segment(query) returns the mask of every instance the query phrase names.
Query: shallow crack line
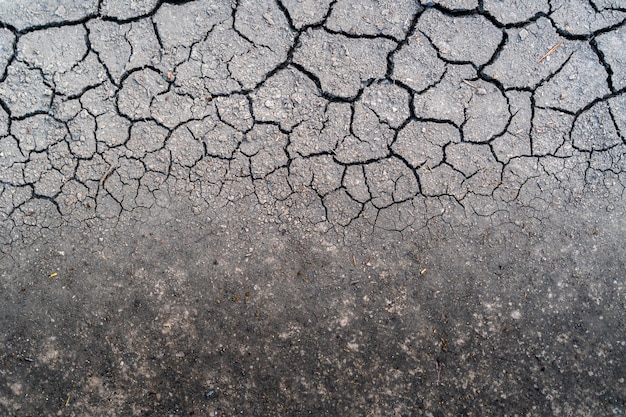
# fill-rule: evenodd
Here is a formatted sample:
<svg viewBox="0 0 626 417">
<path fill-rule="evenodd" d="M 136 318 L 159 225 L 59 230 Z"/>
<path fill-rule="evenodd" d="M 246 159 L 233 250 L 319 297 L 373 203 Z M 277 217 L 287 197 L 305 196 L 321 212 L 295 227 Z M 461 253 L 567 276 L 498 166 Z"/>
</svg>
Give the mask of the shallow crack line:
<svg viewBox="0 0 626 417">
<path fill-rule="evenodd" d="M 612 68 L 610 64 L 606 60 L 605 55 L 598 45 L 595 37 L 590 40 L 589 44 L 596 55 L 598 59 L 601 64 L 605 69 L 607 73 L 606 81 L 609 88 L 611 92 L 615 92 L 615 87 L 613 84 L 613 79 L 614 73 Z"/>
<path fill-rule="evenodd" d="M 315 83 L 318 90 L 319 95 L 327 100 L 331 102 L 346 103 L 352 103 L 360 98 L 363 92 L 364 87 L 360 88 L 356 95 L 349 97 L 342 97 L 333 95 L 323 90 L 320 79 L 313 73 L 304 68 L 303 66 L 297 63 L 291 63 L 289 65 L 301 72 Z"/>
<path fill-rule="evenodd" d="M 80 19 L 63 21 L 55 22 L 51 22 L 39 25 L 35 25 L 19 30 L 13 29 L 18 36 L 37 31 L 42 30 L 54 28 L 59 28 L 69 26 L 83 25 L 91 20 L 99 17 L 98 13 L 92 13 Z"/>
<path fill-rule="evenodd" d="M 596 37 L 599 35 L 610 32 L 626 24 L 626 18 L 615 24 L 605 27 L 599 29 L 588 33 L 579 35 L 570 33 L 566 30 L 559 28 L 557 24 L 553 20 L 551 16 L 548 16 L 548 18 L 551 22 L 554 28 L 559 35 L 569 40 L 587 41 Z"/>
<path fill-rule="evenodd" d="M 390 35 L 382 34 L 373 35 L 371 34 L 355 34 L 339 30 L 333 30 L 328 28 L 324 26 L 323 30 L 330 34 L 343 36 L 350 39 L 370 39 L 368 40 L 377 39 L 386 39 L 395 43 L 399 43 L 400 40 Z"/>
</svg>

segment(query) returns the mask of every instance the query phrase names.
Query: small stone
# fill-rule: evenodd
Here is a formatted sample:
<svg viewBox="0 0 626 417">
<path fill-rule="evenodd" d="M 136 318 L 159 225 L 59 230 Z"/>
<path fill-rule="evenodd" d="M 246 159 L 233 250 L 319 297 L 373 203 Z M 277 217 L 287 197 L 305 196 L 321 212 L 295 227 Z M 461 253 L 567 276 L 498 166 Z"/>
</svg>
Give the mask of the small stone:
<svg viewBox="0 0 626 417">
<path fill-rule="evenodd" d="M 522 39 L 522 41 L 528 36 L 529 32 L 525 29 L 521 29 L 518 35 L 521 41 Z"/>
<path fill-rule="evenodd" d="M 62 5 L 58 7 L 55 12 L 54 12 L 56 16 L 63 18 L 65 18 L 66 12 L 66 10 L 64 6 Z"/>
<path fill-rule="evenodd" d="M 263 16 L 263 18 L 267 21 L 269 25 L 274 26 L 275 24 L 275 23 L 272 17 L 268 13 L 264 13 Z"/>
<path fill-rule="evenodd" d="M 209 400 L 214 399 L 217 397 L 218 393 L 218 388 L 213 388 L 215 389 L 211 389 L 205 394 L 205 398 Z"/>
</svg>

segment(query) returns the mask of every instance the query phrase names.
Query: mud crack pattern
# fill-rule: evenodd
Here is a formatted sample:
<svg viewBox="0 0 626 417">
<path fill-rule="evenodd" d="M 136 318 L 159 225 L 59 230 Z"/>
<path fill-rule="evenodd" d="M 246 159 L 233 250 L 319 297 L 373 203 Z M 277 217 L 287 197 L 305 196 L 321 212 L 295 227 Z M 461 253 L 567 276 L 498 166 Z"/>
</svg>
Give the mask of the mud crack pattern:
<svg viewBox="0 0 626 417">
<path fill-rule="evenodd" d="M 558 1 L 523 1 L 385 2 L 267 0 L 263 1 L 131 2 L 12 2 L 0 9 L 0 209 L 3 244 L 8 245 L 46 228 L 73 222 L 95 222 L 127 216 L 140 220 L 175 199 L 188 198 L 196 213 L 208 207 L 224 207 L 250 196 L 271 215 L 322 227 L 344 227 L 356 223 L 393 230 L 421 227 L 452 212 L 506 219 L 511 204 L 526 208 L 529 216 L 539 217 L 546 206 L 571 205 L 583 188 L 596 187 L 620 199 L 626 183 L 626 77 L 624 55 L 626 9 L 616 2 Z"/>
</svg>

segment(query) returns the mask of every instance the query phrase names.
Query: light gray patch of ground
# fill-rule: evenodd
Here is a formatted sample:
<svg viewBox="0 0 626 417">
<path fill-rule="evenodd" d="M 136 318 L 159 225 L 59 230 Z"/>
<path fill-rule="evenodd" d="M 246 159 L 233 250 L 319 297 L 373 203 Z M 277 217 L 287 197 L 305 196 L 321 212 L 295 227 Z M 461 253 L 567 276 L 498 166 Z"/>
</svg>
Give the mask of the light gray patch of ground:
<svg viewBox="0 0 626 417">
<path fill-rule="evenodd" d="M 28 33 L 20 37 L 17 46 L 18 59 L 23 61 L 32 66 L 42 69 L 45 74 L 63 73 L 69 70 L 86 56 L 87 50 L 87 46 L 85 42 L 86 36 L 86 31 L 83 25 L 76 25 L 74 26 L 65 26 L 58 28 L 54 28 L 44 29 Z M 46 42 L 50 42 L 49 47 Z"/>
<path fill-rule="evenodd" d="M 605 10 L 595 11 L 588 1 L 582 0 L 556 0 L 552 2 L 552 12 L 550 16 L 558 28 L 574 35 L 582 35 L 590 33 L 612 26 L 616 25 L 626 20 L 626 11 Z"/>
<path fill-rule="evenodd" d="M 255 181 L 254 183 L 255 189 L 255 195 L 260 204 L 269 210 L 273 210 L 277 206 L 276 202 L 281 202 L 286 200 L 294 193 L 288 181 L 288 168 L 278 168 L 263 178 Z"/>
<path fill-rule="evenodd" d="M 97 116 L 109 112 L 113 112 L 117 113 L 116 102 L 117 87 L 112 85 L 110 82 L 106 82 L 96 87 L 88 90 L 82 94 L 79 100 L 80 106 L 88 111 L 95 116 Z"/>
<path fill-rule="evenodd" d="M 55 95 L 53 99 L 49 114 L 59 120 L 63 121 L 67 121 L 71 119 L 77 115 L 82 109 L 81 104 L 79 99 L 75 98 L 68 98 L 64 96 L 59 95 Z"/>
<path fill-rule="evenodd" d="M 189 60 L 179 65 L 175 73 L 177 77 L 176 83 L 186 94 L 201 95 L 208 98 L 213 94 L 228 94 L 243 89 L 251 89 L 255 87 L 265 79 L 268 73 L 285 60 L 287 51 L 283 48 L 277 47 L 275 51 L 262 45 L 256 45 L 243 37 L 227 23 L 215 27 L 204 40 L 193 47 L 189 56 Z M 184 55 L 176 63 L 186 60 L 188 56 Z"/>
<path fill-rule="evenodd" d="M 597 8 L 602 9 L 620 9 L 620 6 L 623 10 L 623 5 L 620 0 L 594 0 L 593 2 Z"/>
<path fill-rule="evenodd" d="M 574 148 L 586 151 L 604 151 L 624 142 L 620 136 L 610 112 L 610 108 L 607 102 L 599 102 L 578 116 L 574 123 L 571 135 Z"/>
<path fill-rule="evenodd" d="M 36 69 L 29 69 L 25 64 L 15 61 L 7 68 L 7 77 L 0 86 L 0 98 L 5 102 L 11 113 L 11 116 L 16 117 L 24 116 L 30 113 L 49 110 L 52 99 L 53 91 L 45 81 L 41 71 Z"/>
<path fill-rule="evenodd" d="M 283 61 L 293 41 L 294 36 L 290 28 L 286 17 L 282 11 L 273 0 L 242 0 L 237 3 L 234 27 L 239 33 L 256 46 L 263 46 L 280 55 L 284 56 Z"/>
<path fill-rule="evenodd" d="M 410 199 L 392 205 L 379 210 L 375 219 L 375 227 L 389 232 L 401 233 L 407 230 L 413 230 L 413 226 L 415 225 L 415 218 L 410 214 L 417 209 L 421 208 L 419 203 L 415 204 L 415 199 Z"/>
<path fill-rule="evenodd" d="M 443 150 L 446 144 L 460 142 L 460 133 L 457 128 L 447 123 L 423 122 L 412 121 L 400 131 L 392 146 L 393 151 L 399 155 L 410 164 L 413 169 L 423 168 L 426 170 L 431 170 L 440 164 L 443 160 L 444 155 Z"/>
<path fill-rule="evenodd" d="M 454 143 L 446 148 L 446 162 L 464 175 L 469 190 L 475 194 L 486 195 L 490 195 L 496 187 L 500 185 L 502 166 L 503 165 L 497 162 L 489 146 L 484 144 Z"/>
<path fill-rule="evenodd" d="M 279 71 L 270 78 L 255 92 L 251 96 L 253 113 L 256 120 L 278 122 L 282 128 L 289 131 L 301 123 L 308 120 L 320 120 L 327 101 L 321 97 L 315 83 L 301 72 L 293 68 L 288 68 Z"/>
<path fill-rule="evenodd" d="M 96 132 L 96 138 L 98 142 L 103 143 L 108 147 L 115 147 L 126 143 L 129 138 L 129 132 L 131 129 L 131 125 L 130 121 L 114 112 L 107 112 L 96 117 L 96 123 L 97 127 Z M 146 137 L 147 142 L 150 138 Z"/>
<path fill-rule="evenodd" d="M 155 96 L 150 105 L 150 113 L 155 120 L 161 124 L 169 128 L 173 128 L 183 123 L 193 119 L 201 119 L 211 112 L 211 105 L 203 98 L 194 98 L 169 91 Z"/>
<path fill-rule="evenodd" d="M 103 0 L 100 5 L 100 13 L 104 16 L 111 17 L 122 20 L 130 19 L 145 15 L 153 11 L 159 3 L 158 0 Z"/>
<path fill-rule="evenodd" d="M 229 125 L 219 121 L 215 121 L 215 117 L 209 116 L 200 121 L 192 121 L 187 124 L 194 136 L 203 142 L 208 155 L 220 158 L 232 158 L 235 151 L 243 140 L 244 135 Z"/>
<path fill-rule="evenodd" d="M 138 205 L 137 199 L 138 195 L 139 179 L 141 179 L 145 173 L 145 169 L 140 161 L 124 158 L 120 158 L 114 171 L 109 175 L 104 183 L 104 188 L 111 196 L 122 208 L 127 211 L 135 209 Z"/>
<path fill-rule="evenodd" d="M 442 164 L 430 169 L 420 170 L 419 175 L 422 192 L 425 196 L 431 197 L 446 196 L 451 196 L 458 200 L 464 199 L 467 193 L 468 188 L 464 176 L 460 171 L 455 169 L 450 164 Z"/>
<path fill-rule="evenodd" d="M 124 67 L 125 71 L 149 65 L 156 65 L 162 56 L 162 51 L 157 38 L 154 25 L 150 18 L 133 21 L 124 36 L 131 48 L 131 53 L 127 63 Z M 169 72 L 170 68 L 165 68 L 165 72 Z"/>
<path fill-rule="evenodd" d="M 167 148 L 171 153 L 173 162 L 188 167 L 195 165 L 204 155 L 204 149 L 201 141 L 196 138 L 187 126 L 180 126 L 172 132 L 171 136 L 167 139 Z"/>
<path fill-rule="evenodd" d="M 95 139 L 96 125 L 95 118 L 85 110 L 83 110 L 73 119 L 67 123 L 70 134 L 69 146 L 72 152 L 76 157 L 84 159 L 90 158 L 96 153 L 96 137 Z"/>
<path fill-rule="evenodd" d="M 445 69 L 445 63 L 438 58 L 437 52 L 432 46 L 427 38 L 420 32 L 414 32 L 408 39 L 399 49 L 393 53 L 392 58 L 393 65 L 392 78 L 405 84 L 419 93 L 421 93 L 441 79 Z"/>
<path fill-rule="evenodd" d="M 405 38 L 411 24 L 413 17 L 418 10 L 418 6 L 415 1 L 409 0 L 390 1 L 386 0 L 367 0 L 359 2 L 354 2 L 347 0 L 339 0 L 333 6 L 332 11 L 325 25 L 328 29 L 356 35 L 370 35 L 374 36 L 383 34 L 394 38 L 399 41 Z M 359 19 L 354 19 L 354 16 L 359 16 Z"/>
<path fill-rule="evenodd" d="M 124 25 L 119 25 L 113 22 L 98 20 L 92 20 L 86 24 L 89 31 L 89 39 L 93 50 L 98 56 L 107 69 L 114 82 L 118 83 L 124 73 L 131 54 L 131 47 L 126 37 L 127 33 L 130 28 L 130 24 Z"/>
<path fill-rule="evenodd" d="M 78 161 L 78 166 L 76 170 L 76 179 L 89 188 L 97 188 L 99 182 L 104 176 L 104 175 L 109 169 L 113 165 L 108 163 L 99 153 L 92 158 L 88 159 L 83 159 Z"/>
<path fill-rule="evenodd" d="M 522 0 L 485 0 L 483 6 L 486 11 L 497 19 L 501 24 L 508 24 L 524 22 L 542 12 L 548 14 L 550 6 L 548 0 L 539 0 L 530 2 Z"/>
<path fill-rule="evenodd" d="M 626 146 L 622 144 L 612 148 L 605 152 L 595 152 L 590 155 L 589 160 L 589 166 L 591 170 L 595 170 L 594 175 L 600 183 L 606 186 L 612 194 L 617 195 L 619 200 L 624 194 L 626 190 L 623 171 L 626 166 Z M 610 211 L 612 202 L 606 206 Z"/>
<path fill-rule="evenodd" d="M 59 172 L 53 169 L 46 153 L 32 153 L 24 169 L 24 179 L 27 184 L 32 184 L 34 193 L 43 196 L 53 198 L 59 193 L 63 179 Z"/>
<path fill-rule="evenodd" d="M 158 125 L 153 121 L 149 121 L 147 122 L 139 122 L 132 125 L 130 129 L 130 136 L 126 146 L 128 149 L 132 151 L 134 157 L 138 158 L 142 158 L 148 153 L 156 151 L 162 148 L 168 135 L 168 131 L 163 127 Z"/>
<path fill-rule="evenodd" d="M 574 117 L 568 114 L 553 110 L 545 109 L 536 109 L 532 120 L 533 128 L 531 132 L 531 140 L 533 155 L 542 156 L 542 155 L 555 154 L 569 139 L 569 132 L 573 123 Z"/>
<path fill-rule="evenodd" d="M 295 51 L 293 59 L 295 63 L 301 65 L 319 78 L 323 91 L 334 96 L 348 98 L 356 96 L 364 81 L 384 77 L 386 70 L 386 55 L 395 47 L 394 42 L 384 39 L 355 39 L 346 37 L 342 35 L 334 35 L 320 29 L 306 31 L 300 38 L 301 46 Z"/>
<path fill-rule="evenodd" d="M 509 101 L 510 107 L 510 111 L 512 115 L 510 123 L 505 133 L 493 139 L 491 144 L 498 161 L 508 163 L 510 159 L 524 155 L 530 155 L 531 150 L 529 134 L 531 128 L 532 104 L 530 98 L 532 93 L 526 92 L 507 91 L 506 95 Z"/>
<path fill-rule="evenodd" d="M 296 29 L 300 29 L 308 25 L 312 25 L 321 22 L 328 12 L 329 7 L 332 2 L 331 0 L 281 0 L 288 12 Z"/>
<path fill-rule="evenodd" d="M 575 52 L 567 63 L 555 76 L 535 90 L 535 97 L 537 105 L 543 107 L 552 107 L 566 110 L 571 112 L 575 112 L 594 100 L 610 93 L 606 80 L 606 72 L 595 54 L 589 46 L 583 45 Z"/>
<path fill-rule="evenodd" d="M 462 129 L 463 133 L 464 139 L 471 142 L 488 142 L 495 138 L 495 136 L 503 134 L 509 122 L 511 115 L 508 101 L 501 91 L 492 84 L 479 80 L 471 82 L 467 81 L 465 84 L 470 84 L 473 89 L 473 94 L 466 107 L 465 115 L 466 119 Z"/>
<path fill-rule="evenodd" d="M 626 48 L 623 47 L 626 43 L 626 26 L 622 26 L 614 31 L 599 35 L 596 39 L 598 47 L 602 52 L 607 63 L 610 67 L 612 71 L 611 78 L 614 88 L 618 90 L 626 87 Z"/>
<path fill-rule="evenodd" d="M 487 63 L 493 55 L 502 39 L 502 34 L 501 30 L 492 25 L 486 18 L 479 16 L 451 17 L 433 9 L 428 9 L 420 16 L 417 28 L 427 36 L 436 47 L 443 58 L 452 61 L 462 63 L 472 63 L 478 66 Z M 475 47 L 480 42 L 480 48 Z"/>
<path fill-rule="evenodd" d="M 184 5 L 164 4 L 159 8 L 153 19 L 163 46 L 168 53 L 175 52 L 176 49 L 187 48 L 204 39 L 214 26 L 230 18 L 232 10 L 230 2 L 219 0 L 201 0 Z"/>
<path fill-rule="evenodd" d="M 253 179 L 261 179 L 266 177 L 280 168 L 287 167 L 289 160 L 286 148 L 289 138 L 274 125 L 256 125 L 251 131 L 246 134 L 245 138 L 240 147 L 240 151 L 250 159 L 250 173 Z"/>
<path fill-rule="evenodd" d="M 397 158 L 388 158 L 383 160 L 368 164 L 364 167 L 366 183 L 371 195 L 371 201 L 374 207 L 378 209 L 389 207 L 393 204 L 409 200 L 419 193 L 419 186 L 414 172 Z"/>
<path fill-rule="evenodd" d="M 159 194 L 156 192 L 160 190 L 159 185 L 165 181 L 168 178 L 172 160 L 172 156 L 170 151 L 166 149 L 159 149 L 159 150 L 146 154 L 144 162 L 147 170 L 152 174 L 150 175 L 146 175 L 142 182 L 146 184 L 150 190 L 155 192 L 155 197 L 158 202 Z"/>
<path fill-rule="evenodd" d="M 319 118 L 313 118 L 306 120 L 295 127 L 290 135 L 290 143 L 288 149 L 291 155 L 309 156 L 313 154 L 324 153 L 330 153 L 334 151 L 338 143 L 350 134 L 350 123 L 352 112 L 349 103 L 329 103 L 325 108 L 324 116 Z"/>
<path fill-rule="evenodd" d="M 230 62 L 236 57 L 249 52 L 250 44 L 242 38 L 228 25 L 218 25 L 208 35 L 206 40 L 199 43 L 193 47 L 188 60 L 176 67 L 175 73 L 176 77 L 175 84 L 178 91 L 198 97 L 212 98 L 212 94 L 229 94 L 242 88 L 241 83 L 236 80 L 230 70 Z"/>
<path fill-rule="evenodd" d="M 4 109 L 0 108 L 0 136 L 4 136 L 8 134 L 9 130 L 9 120 L 10 120 L 9 116 Z"/>
<path fill-rule="evenodd" d="M 63 73 L 56 73 L 54 76 L 54 83 L 57 93 L 68 96 L 77 96 L 90 87 L 94 87 L 104 82 L 107 78 L 106 71 L 94 53 L 90 52 L 82 61 L 73 66 L 71 70 Z"/>
<path fill-rule="evenodd" d="M 483 70 L 487 75 L 500 81 L 507 88 L 535 88 L 545 79 L 556 72 L 571 55 L 575 51 L 581 47 L 581 43 L 564 39 L 558 35 L 548 19 L 541 18 L 535 22 L 520 28 L 507 29 L 508 39 L 497 59 Z M 548 56 L 542 59 L 544 55 L 559 44 L 558 49 Z"/>
<path fill-rule="evenodd" d="M 326 210 L 326 217 L 333 222 L 345 227 L 351 223 L 361 213 L 363 206 L 352 198 L 344 189 L 339 189 L 330 193 L 323 198 L 323 203 Z"/>
<path fill-rule="evenodd" d="M 4 28 L 0 28 L 0 77 L 1 79 L 4 75 L 7 67 L 10 60 L 13 55 L 13 45 L 16 39 L 14 34 L 9 30 Z"/>
<path fill-rule="evenodd" d="M 388 124 L 391 128 L 397 128 L 409 118 L 410 114 L 409 104 L 410 100 L 409 94 L 405 89 L 386 82 L 384 83 L 377 83 L 365 88 L 359 101 L 374 112 L 382 123 Z"/>
<path fill-rule="evenodd" d="M 25 183 L 23 170 L 25 165 L 26 158 L 21 152 L 14 138 L 9 136 L 0 139 L 0 152 L 3 155 L 1 164 L 2 170 L 0 170 L 0 179 L 3 183 L 2 192 L 7 194 L 14 191 L 12 187 L 16 187 L 20 191 L 30 190 L 30 188 L 24 187 Z M 11 200 L 8 196 L 2 202 L 5 206 L 2 206 L 2 216 L 5 222 L 5 228 L 9 229 L 13 221 L 9 221 L 9 217 L 14 210 L 19 204 L 14 205 L 10 204 Z M 2 242 L 6 242 L 5 238 Z"/>
<path fill-rule="evenodd" d="M 394 131 L 389 127 L 379 123 L 378 118 L 374 112 L 360 103 L 354 105 L 354 114 L 351 121 L 351 135 L 344 137 L 338 144 L 334 153 L 339 161 L 343 163 L 355 163 L 368 161 L 387 157 L 389 154 L 389 149 L 394 137 Z"/>
<path fill-rule="evenodd" d="M 235 94 L 225 97 L 218 97 L 215 101 L 219 119 L 242 132 L 247 132 L 253 127 L 254 121 L 251 111 L 251 99 L 244 95 Z"/>
<path fill-rule="evenodd" d="M 347 194 L 353 199 L 361 203 L 365 203 L 371 199 L 371 194 L 367 185 L 365 177 L 364 167 L 360 165 L 352 165 L 346 167 L 343 179 L 342 180 L 342 185 L 346 190 Z"/>
<path fill-rule="evenodd" d="M 164 92 L 168 89 L 168 83 L 160 74 L 151 69 L 145 69 L 133 73 L 125 79 L 119 92 L 117 98 L 118 107 L 121 114 L 134 119 L 144 119 L 151 117 L 151 106 L 156 96 Z"/>
<path fill-rule="evenodd" d="M 473 93 L 473 89 L 471 85 L 467 85 L 464 81 L 477 79 L 476 72 L 471 66 L 467 65 L 459 66 L 456 65 L 448 67 L 440 83 L 429 89 L 423 93 L 415 95 L 414 100 L 414 105 L 415 111 L 420 117 L 425 118 L 450 121 L 459 127 L 465 120 L 465 105 L 471 100 Z"/>
<path fill-rule="evenodd" d="M 65 139 L 68 134 L 66 126 L 46 115 L 39 114 L 20 120 L 14 121 L 11 125 L 11 133 L 18 141 L 19 147 L 24 154 L 29 155 L 31 151 L 42 152 L 46 150 L 51 146 Z"/>
<path fill-rule="evenodd" d="M 341 181 L 344 167 L 334 162 L 332 157 L 327 155 L 313 156 L 307 158 L 295 158 L 292 162 L 289 168 L 289 181 L 293 189 L 298 192 L 304 188 L 312 188 L 319 196 L 323 197 L 334 191 L 338 190 L 341 186 Z"/>
<path fill-rule="evenodd" d="M 96 14 L 98 7 L 98 1 L 94 0 L 86 0 L 78 2 L 71 0 L 43 0 L 34 3 L 28 0 L 15 0 L 17 1 L 4 2 L 0 10 L 0 21 L 13 26 L 18 30 L 24 30 L 33 27 L 62 22 L 82 20 L 88 16 Z"/>
<path fill-rule="evenodd" d="M 126 71 L 150 65 L 156 65 L 159 61 L 161 53 L 151 20 L 148 18 L 121 25 L 111 22 L 99 20 L 91 21 L 87 24 L 91 46 L 107 68 L 114 82 L 118 83 Z M 170 67 L 165 69 L 170 72 Z"/>
<path fill-rule="evenodd" d="M 14 210 L 15 207 L 19 207 L 26 202 L 32 197 L 32 189 L 28 187 L 13 186 L 8 183 L 3 185 L 0 195 L 0 212 L 3 218 L 8 218 L 9 213 Z M 2 241 L 10 244 L 12 238 L 19 237 L 20 233 L 15 231 L 10 227 L 5 227 L 4 231 L 9 232 L 2 237 Z M 2 181 L 6 181 L 4 177 Z"/>
<path fill-rule="evenodd" d="M 50 229 L 58 228 L 61 225 L 62 221 L 56 207 L 52 202 L 44 196 L 44 197 L 28 200 L 15 211 L 16 224 L 20 226 L 23 230 L 33 229 L 34 231 L 38 227 Z M 44 238 L 48 235 L 45 232 L 40 234 Z M 25 234 L 29 234 L 27 231 Z"/>
</svg>

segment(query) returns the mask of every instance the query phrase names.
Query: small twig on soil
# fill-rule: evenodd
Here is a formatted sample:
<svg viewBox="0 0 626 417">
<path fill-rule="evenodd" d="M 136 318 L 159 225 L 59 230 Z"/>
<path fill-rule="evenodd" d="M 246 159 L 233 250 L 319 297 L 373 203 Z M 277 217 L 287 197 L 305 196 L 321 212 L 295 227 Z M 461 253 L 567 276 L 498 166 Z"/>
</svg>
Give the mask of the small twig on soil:
<svg viewBox="0 0 626 417">
<path fill-rule="evenodd" d="M 440 385 L 441 370 L 441 366 L 438 360 L 436 360 L 436 364 L 437 378 L 436 385 Z"/>
<path fill-rule="evenodd" d="M 544 55 L 538 60 L 538 63 L 540 63 L 545 60 L 548 56 L 552 55 L 559 47 L 563 45 L 563 41 L 560 41 L 554 46 Z"/>
<path fill-rule="evenodd" d="M 104 173 L 99 182 L 100 188 L 102 188 L 107 177 L 112 173 L 115 168 L 114 165 L 110 165 L 106 172 Z"/>
</svg>

